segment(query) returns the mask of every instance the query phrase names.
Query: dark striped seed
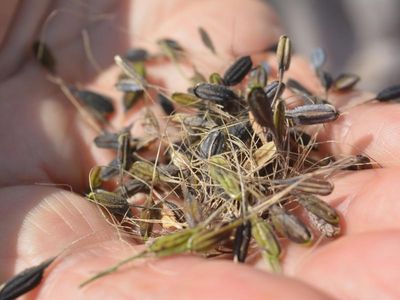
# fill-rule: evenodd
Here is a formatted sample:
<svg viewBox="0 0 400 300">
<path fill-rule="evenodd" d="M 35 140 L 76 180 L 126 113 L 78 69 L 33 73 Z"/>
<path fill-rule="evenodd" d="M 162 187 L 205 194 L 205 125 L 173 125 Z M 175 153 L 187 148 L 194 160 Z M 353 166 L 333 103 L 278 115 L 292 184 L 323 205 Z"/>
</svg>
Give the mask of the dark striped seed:
<svg viewBox="0 0 400 300">
<path fill-rule="evenodd" d="M 243 56 L 238 59 L 228 68 L 224 74 L 223 79 L 224 83 L 228 86 L 232 86 L 237 84 L 241 82 L 251 69 L 253 64 L 251 59 L 250 56 Z"/>
<path fill-rule="evenodd" d="M 233 251 L 234 257 L 234 261 L 241 262 L 242 264 L 245 260 L 247 256 L 249 246 L 251 238 L 251 230 L 252 226 L 250 221 L 247 221 L 237 227 L 235 234 Z"/>
<path fill-rule="evenodd" d="M 311 104 L 309 105 L 299 106 L 295 108 L 290 110 L 286 110 L 286 118 L 291 119 L 297 125 L 308 125 L 319 124 L 333 121 L 337 119 L 339 115 L 334 106 L 327 104 Z"/>
<path fill-rule="evenodd" d="M 201 27 L 198 28 L 198 29 L 201 39 L 203 43 L 206 47 L 207 48 L 214 54 L 216 54 L 216 51 L 213 43 L 209 35 L 205 29 Z"/>
<path fill-rule="evenodd" d="M 159 103 L 165 114 L 169 116 L 175 114 L 175 108 L 172 102 L 168 98 L 161 94 L 158 94 L 158 97 Z"/>
<path fill-rule="evenodd" d="M 262 88 L 255 88 L 250 91 L 247 99 L 249 106 L 251 112 L 257 123 L 264 127 L 268 128 L 274 131 L 273 115 L 271 107 L 271 103 L 272 99 L 267 97 L 267 95 Z"/>
<path fill-rule="evenodd" d="M 196 97 L 203 99 L 212 101 L 220 103 L 229 102 L 230 102 L 239 98 L 238 97 L 232 90 L 225 86 L 221 85 L 212 84 L 206 83 L 202 83 L 197 85 L 194 89 L 194 93 Z"/>
<path fill-rule="evenodd" d="M 199 146 L 199 153 L 202 158 L 207 159 L 212 156 L 214 155 L 221 154 L 224 148 L 225 140 L 225 136 L 223 132 L 219 130 L 215 130 L 217 131 L 211 131 L 204 139 Z"/>
<path fill-rule="evenodd" d="M 283 35 L 284 36 L 281 36 L 279 40 L 276 55 L 277 53 L 278 69 L 282 72 L 288 70 L 289 66 L 290 66 L 291 56 L 291 44 L 290 40 L 287 36 Z"/>
<path fill-rule="evenodd" d="M 52 258 L 47 260 L 36 266 L 26 269 L 15 276 L 5 283 L 0 289 L 0 300 L 10 300 L 15 299 L 20 296 L 32 290 L 40 284 L 43 278 L 44 272 L 56 258 Z"/>
<path fill-rule="evenodd" d="M 299 82 L 296 80 L 292 79 L 288 79 L 287 83 L 286 81 L 286 86 L 293 92 L 299 95 L 308 97 L 313 95 L 312 94 L 312 93 Z"/>
<path fill-rule="evenodd" d="M 360 79 L 361 78 L 357 75 L 353 74 L 341 74 L 334 80 L 333 84 L 333 88 L 337 91 L 343 91 L 351 89 L 357 84 Z"/>
<path fill-rule="evenodd" d="M 377 94 L 375 98 L 379 101 L 381 101 L 381 102 L 394 100 L 400 98 L 400 85 L 395 85 L 386 88 L 382 90 Z"/>
</svg>

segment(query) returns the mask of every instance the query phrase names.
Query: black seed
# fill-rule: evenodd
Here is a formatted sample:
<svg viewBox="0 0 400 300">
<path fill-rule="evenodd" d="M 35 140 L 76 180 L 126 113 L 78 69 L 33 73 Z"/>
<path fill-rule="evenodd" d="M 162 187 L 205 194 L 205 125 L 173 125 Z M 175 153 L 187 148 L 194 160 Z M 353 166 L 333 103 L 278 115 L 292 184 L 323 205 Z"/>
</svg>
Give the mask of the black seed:
<svg viewBox="0 0 400 300">
<path fill-rule="evenodd" d="M 110 149 L 118 149 L 118 134 L 114 133 L 104 132 L 104 133 L 96 137 L 95 137 L 94 141 L 95 145 L 99 148 Z"/>
<path fill-rule="evenodd" d="M 72 87 L 73 88 L 70 88 L 71 93 L 76 97 L 86 106 L 103 115 L 105 114 L 109 114 L 114 112 L 114 108 L 112 103 L 112 99 L 108 97 L 92 91 L 86 90 L 80 90 L 76 88 Z"/>
<path fill-rule="evenodd" d="M 143 98 L 144 94 L 144 91 L 139 91 L 135 92 L 128 92 L 124 93 L 122 101 L 123 103 L 124 110 L 126 111 L 133 107 L 139 100 Z"/>
<path fill-rule="evenodd" d="M 348 90 L 354 87 L 360 79 L 361 78 L 357 75 L 353 74 L 342 74 L 338 76 L 333 83 L 333 86 L 335 90 L 339 91 L 343 91 Z"/>
<path fill-rule="evenodd" d="M 224 83 L 228 86 L 232 86 L 237 84 L 241 82 L 251 69 L 253 64 L 251 59 L 250 56 L 243 56 L 234 62 L 228 69 L 224 74 L 223 79 Z"/>
<path fill-rule="evenodd" d="M 279 98 L 282 94 L 285 88 L 285 84 L 282 82 L 277 81 L 273 81 L 265 87 L 264 90 L 268 99 L 272 102 L 272 101 L 277 93 L 276 99 L 277 98 Z"/>
<path fill-rule="evenodd" d="M 382 90 L 376 95 L 376 99 L 379 101 L 387 101 L 394 100 L 398 98 L 400 98 L 400 85 L 395 85 L 386 88 Z"/>
<path fill-rule="evenodd" d="M 233 248 L 234 255 L 234 259 L 242 263 L 244 262 L 247 256 L 247 254 L 251 238 L 251 223 L 250 221 L 246 221 L 246 222 L 242 224 L 236 229 L 234 243 L 234 250 Z"/>
<path fill-rule="evenodd" d="M 15 276 L 8 281 L 3 286 L 0 291 L 0 300 L 11 300 L 16 298 L 28 292 L 38 286 L 43 278 L 43 274 L 45 270 L 56 258 L 51 258 L 36 266 L 26 269 Z"/>
<path fill-rule="evenodd" d="M 262 88 L 255 88 L 250 91 L 248 98 L 248 102 L 250 110 L 255 119 L 257 123 L 264 127 L 274 130 L 273 115 L 271 105 L 272 98 L 268 98 L 266 94 Z"/>
<path fill-rule="evenodd" d="M 106 166 L 101 167 L 100 175 L 99 175 L 101 180 L 106 181 L 111 179 L 119 174 L 119 163 L 117 158 L 115 158 Z"/>
<path fill-rule="evenodd" d="M 227 102 L 231 102 L 234 100 L 238 99 L 238 96 L 231 90 L 229 88 L 222 85 L 211 84 L 207 83 L 201 83 L 196 86 L 193 91 L 196 97 L 203 99 L 222 103 Z"/>
<path fill-rule="evenodd" d="M 133 62 L 141 62 L 147 60 L 149 56 L 148 51 L 142 48 L 134 48 L 129 50 L 128 50 L 124 57 L 125 59 L 130 61 Z"/>
<path fill-rule="evenodd" d="M 199 146 L 199 153 L 202 158 L 207 159 L 212 156 L 215 155 L 222 153 L 222 152 L 224 148 L 225 140 L 225 136 L 223 132 L 218 130 L 219 131 L 213 131 L 211 132 L 207 135 Z"/>
<path fill-rule="evenodd" d="M 201 27 L 199 27 L 198 30 L 201 37 L 201 39 L 203 43 L 211 52 L 215 54 L 216 52 L 214 45 L 208 33 Z"/>
<path fill-rule="evenodd" d="M 235 126 L 230 126 L 228 130 L 229 134 L 236 137 L 242 141 L 243 143 L 247 143 L 251 138 L 253 133 L 253 130 L 251 125 L 250 122 L 242 122 L 240 123 L 233 125 Z"/>
<path fill-rule="evenodd" d="M 304 105 L 296 107 L 290 110 L 286 110 L 286 118 L 292 119 L 296 125 L 308 125 L 319 124 L 333 121 L 337 119 L 339 115 L 334 106 L 327 104 L 307 104 L 309 105 Z"/>
<path fill-rule="evenodd" d="M 296 80 L 292 79 L 288 79 L 286 85 L 290 90 L 299 95 L 308 96 L 306 97 L 312 96 L 312 93 L 299 82 Z"/>
<path fill-rule="evenodd" d="M 158 94 L 159 103 L 161 107 L 166 115 L 171 115 L 175 114 L 175 108 L 173 104 L 168 98 L 161 94 Z"/>
</svg>

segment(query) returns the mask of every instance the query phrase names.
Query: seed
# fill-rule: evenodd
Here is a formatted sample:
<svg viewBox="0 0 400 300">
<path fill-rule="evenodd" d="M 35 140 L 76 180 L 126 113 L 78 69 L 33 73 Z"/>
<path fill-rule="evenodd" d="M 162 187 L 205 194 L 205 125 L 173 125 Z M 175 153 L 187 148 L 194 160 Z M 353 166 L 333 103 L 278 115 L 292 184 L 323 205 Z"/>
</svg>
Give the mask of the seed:
<svg viewBox="0 0 400 300">
<path fill-rule="evenodd" d="M 211 74 L 209 78 L 209 82 L 212 84 L 219 85 L 225 85 L 225 83 L 223 79 L 219 73 L 214 72 L 214 73 Z"/>
<path fill-rule="evenodd" d="M 115 214 L 122 216 L 131 216 L 129 205 L 126 199 L 122 195 L 104 190 L 98 189 L 86 195 L 88 196 L 86 197 L 95 203 L 99 204 L 105 207 Z"/>
<path fill-rule="evenodd" d="M 158 94 L 159 103 L 165 114 L 169 116 L 175 114 L 175 108 L 173 104 L 168 98 L 161 94 Z"/>
<path fill-rule="evenodd" d="M 110 149 L 118 149 L 118 134 L 115 133 L 105 132 L 104 133 L 100 135 L 95 137 L 94 141 L 95 145 L 99 148 Z"/>
<path fill-rule="evenodd" d="M 38 265 L 24 270 L 6 282 L 0 289 L 0 300 L 10 300 L 15 299 L 20 296 L 32 290 L 40 284 L 43 278 L 44 272 L 50 265 L 55 259 L 55 257 L 47 260 Z"/>
<path fill-rule="evenodd" d="M 239 98 L 238 97 L 232 90 L 229 89 L 229 88 L 222 85 L 211 84 L 207 83 L 201 83 L 196 86 L 193 91 L 196 97 L 207 100 L 213 101 L 218 103 L 222 103 L 231 102 Z"/>
<path fill-rule="evenodd" d="M 168 207 L 172 212 L 174 215 L 176 221 L 180 223 L 184 223 L 185 221 L 185 216 L 183 211 L 178 205 L 173 202 L 166 200 L 164 202 L 164 206 Z"/>
<path fill-rule="evenodd" d="M 382 90 L 377 94 L 375 98 L 379 101 L 381 101 L 381 102 L 394 100 L 400 97 L 400 85 L 395 85 L 386 88 Z"/>
<path fill-rule="evenodd" d="M 115 192 L 119 195 L 126 195 L 126 196 L 130 197 L 138 193 L 147 193 L 151 190 L 150 189 L 147 184 L 139 180 L 135 179 L 132 179 L 124 181 L 124 184 L 119 187 Z"/>
<path fill-rule="evenodd" d="M 142 48 L 134 48 L 127 51 L 124 57 L 127 60 L 131 62 L 142 62 L 148 59 L 149 58 L 149 54 L 148 51 Z"/>
<path fill-rule="evenodd" d="M 288 79 L 286 85 L 290 90 L 299 95 L 308 97 L 313 95 L 312 94 L 312 93 L 299 82 L 296 80 L 292 79 Z"/>
<path fill-rule="evenodd" d="M 257 123 L 264 127 L 265 127 L 275 132 L 275 129 L 273 121 L 273 116 L 271 107 L 271 103 L 272 99 L 267 97 L 267 95 L 262 88 L 253 88 L 248 95 L 247 99 L 250 110 Z"/>
<path fill-rule="evenodd" d="M 148 162 L 142 161 L 137 161 L 132 164 L 132 165 L 129 171 L 132 175 L 146 182 L 152 182 L 153 178 L 153 175 L 155 166 L 152 164 Z M 155 173 L 154 181 L 156 184 L 159 180 L 159 173 L 157 169 L 156 168 Z"/>
<path fill-rule="evenodd" d="M 243 56 L 236 60 L 228 69 L 224 74 L 223 79 L 224 83 L 229 86 L 232 86 L 237 84 L 241 82 L 251 69 L 253 64 L 251 59 L 250 56 Z"/>
<path fill-rule="evenodd" d="M 180 105 L 189 106 L 195 106 L 201 101 L 197 97 L 191 94 L 175 92 L 175 93 L 172 94 L 171 97 L 173 101 Z"/>
<path fill-rule="evenodd" d="M 295 216 L 286 212 L 282 208 L 277 205 L 273 205 L 271 208 L 270 218 L 275 229 L 282 234 L 295 243 L 306 244 L 310 243 L 312 240 L 312 236 L 310 232 L 304 224 Z"/>
<path fill-rule="evenodd" d="M 107 181 L 111 179 L 119 174 L 119 162 L 117 158 L 115 158 L 106 166 L 101 167 L 100 173 L 99 175 L 101 180 L 103 181 Z"/>
<path fill-rule="evenodd" d="M 71 87 L 70 90 L 72 94 L 76 97 L 86 106 L 102 116 L 110 114 L 114 112 L 114 107 L 112 103 L 112 99 L 108 97 L 92 91 L 86 90 L 80 90 L 74 87 Z"/>
<path fill-rule="evenodd" d="M 278 101 L 275 103 L 275 107 L 274 111 L 273 116 L 274 125 L 276 129 L 276 136 L 278 144 L 281 145 L 284 138 L 285 138 L 286 134 L 286 130 L 285 105 L 283 101 Z"/>
<path fill-rule="evenodd" d="M 214 54 L 216 54 L 216 51 L 213 43 L 209 35 L 204 28 L 200 27 L 199 26 L 198 30 L 202 41 L 205 46 Z"/>
<path fill-rule="evenodd" d="M 139 100 L 143 98 L 144 94 L 144 91 L 139 91 L 135 92 L 128 92 L 124 93 L 122 100 L 125 113 L 127 111 L 135 105 Z"/>
<path fill-rule="evenodd" d="M 139 63 L 135 63 L 133 64 L 120 56 L 116 55 L 114 58 L 116 64 L 121 68 L 125 75 L 134 80 L 135 80 L 136 84 L 140 86 L 146 86 L 146 83 L 144 79 L 144 72 L 145 74 L 144 64 L 140 62 Z"/>
<path fill-rule="evenodd" d="M 270 99 L 271 103 L 272 103 L 273 98 L 275 97 L 278 99 L 282 94 L 285 89 L 285 84 L 281 82 L 277 81 L 273 81 L 265 87 L 264 90 L 266 94 L 268 99 Z"/>
<path fill-rule="evenodd" d="M 304 180 L 301 175 L 296 177 L 289 178 L 273 180 L 274 186 L 279 187 L 284 187 L 289 186 L 295 183 L 298 184 L 293 188 L 296 190 L 305 193 L 323 195 L 328 195 L 332 192 L 334 187 L 332 183 L 326 180 L 314 178 L 311 178 Z"/>
<path fill-rule="evenodd" d="M 237 138 L 245 144 L 250 140 L 253 134 L 253 130 L 251 126 L 250 122 L 246 121 L 247 122 L 241 122 L 229 127 L 228 132 L 230 136 L 233 136 Z"/>
<path fill-rule="evenodd" d="M 280 272 L 279 258 L 281 251 L 280 245 L 270 225 L 262 219 L 257 217 L 251 218 L 252 230 L 251 229 L 252 236 L 261 250 L 264 258 L 271 266 L 274 272 Z"/>
<path fill-rule="evenodd" d="M 147 197 L 147 198 L 144 204 L 144 208 L 142 208 L 140 215 L 140 219 L 144 221 L 139 221 L 139 230 L 141 235 L 144 240 L 147 240 L 150 236 L 151 238 L 154 223 L 152 222 L 155 220 L 160 220 L 161 218 L 161 207 L 160 203 L 156 205 L 151 197 Z"/>
<path fill-rule="evenodd" d="M 160 48 L 164 55 L 165 55 L 172 60 L 176 61 L 177 60 L 183 55 L 184 51 L 184 50 L 180 44 L 175 40 L 167 38 L 163 39 L 157 40 L 157 44 L 161 47 Z"/>
<path fill-rule="evenodd" d="M 250 72 L 247 85 L 249 90 L 253 88 L 258 87 L 265 88 L 267 84 L 268 74 L 266 69 L 261 65 L 259 65 L 254 69 Z"/>
<path fill-rule="evenodd" d="M 55 71 L 55 67 L 56 63 L 53 55 L 49 47 L 44 43 L 40 41 L 35 41 L 32 46 L 35 59 L 44 67 L 53 74 Z"/>
<path fill-rule="evenodd" d="M 133 162 L 132 151 L 130 144 L 131 137 L 130 132 L 130 127 L 128 127 L 125 129 L 119 134 L 118 139 L 118 148 L 117 153 L 118 167 L 120 171 L 122 177 L 122 171 L 124 170 L 128 170 Z"/>
<path fill-rule="evenodd" d="M 290 40 L 287 36 L 283 35 L 284 36 L 281 36 L 279 40 L 276 55 L 277 53 L 278 69 L 282 72 L 288 70 L 289 66 L 290 66 L 291 56 L 291 44 Z"/>
<path fill-rule="evenodd" d="M 286 110 L 286 118 L 290 119 L 297 125 L 308 125 L 319 124 L 333 121 L 337 119 L 339 115 L 334 106 L 327 104 L 307 104 L 309 105 L 304 105 L 296 107 L 290 110 Z"/>
<path fill-rule="evenodd" d="M 251 221 L 247 221 L 237 227 L 235 234 L 233 253 L 234 253 L 234 261 L 243 263 L 246 259 L 249 246 L 251 238 Z"/>
<path fill-rule="evenodd" d="M 330 224 L 334 225 L 338 225 L 339 223 L 339 217 L 336 211 L 325 202 L 313 195 L 305 195 L 303 194 L 298 196 L 299 201 L 306 210 L 312 213 Z"/>
<path fill-rule="evenodd" d="M 371 165 L 371 160 L 367 157 L 363 155 L 356 155 L 354 159 L 354 164 L 351 165 L 346 167 L 345 170 L 362 170 L 374 168 L 373 167 L 372 163 Z"/>
<path fill-rule="evenodd" d="M 130 78 L 123 78 L 125 79 L 120 79 L 115 85 L 115 86 L 119 91 L 126 92 L 134 92 L 143 91 L 143 87 L 142 86 L 137 84 L 137 83 L 134 79 Z"/>
<path fill-rule="evenodd" d="M 215 155 L 221 154 L 224 148 L 225 140 L 225 136 L 223 132 L 219 130 L 215 130 L 217 131 L 211 131 L 204 139 L 199 146 L 199 152 L 200 156 L 204 159 L 207 159 Z"/>
<path fill-rule="evenodd" d="M 310 58 L 311 58 L 311 62 L 315 70 L 318 71 L 322 68 L 326 61 L 326 55 L 325 51 L 321 48 L 315 48 L 312 52 Z"/>
<path fill-rule="evenodd" d="M 360 79 L 361 78 L 357 75 L 353 74 L 342 74 L 338 76 L 333 83 L 333 86 L 336 91 L 343 91 L 351 89 L 355 86 Z"/>
<path fill-rule="evenodd" d="M 310 212 L 308 212 L 308 216 L 311 224 L 326 237 L 331 238 L 338 236 L 340 234 L 341 230 L 339 225 L 334 225 L 327 222 L 323 219 Z"/>
</svg>

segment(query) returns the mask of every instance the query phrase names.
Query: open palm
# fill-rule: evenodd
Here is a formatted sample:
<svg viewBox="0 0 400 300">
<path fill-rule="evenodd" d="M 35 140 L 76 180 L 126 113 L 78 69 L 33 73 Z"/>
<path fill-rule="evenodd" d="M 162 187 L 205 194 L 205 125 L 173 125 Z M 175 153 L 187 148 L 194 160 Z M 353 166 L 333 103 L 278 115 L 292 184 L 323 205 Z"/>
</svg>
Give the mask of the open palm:
<svg viewBox="0 0 400 300">
<path fill-rule="evenodd" d="M 258 1 L 112 1 L 39 1 L 21 0 L 9 18 L 4 14 L 7 31 L 2 37 L 0 53 L 0 167 L 0 213 L 1 217 L 0 282 L 25 268 L 36 264 L 70 247 L 68 254 L 53 266 L 41 287 L 28 295 L 32 298 L 45 299 L 226 299 L 252 299 L 279 298 L 314 299 L 335 297 L 342 299 L 388 299 L 400 297 L 400 261 L 397 256 L 400 250 L 400 203 L 397 198 L 396 176 L 399 172 L 400 134 L 400 107 L 394 104 L 365 104 L 347 111 L 332 125 L 325 128 L 324 139 L 339 141 L 327 144 L 326 149 L 336 155 L 365 152 L 376 160 L 383 168 L 347 174 L 335 179 L 335 191 L 327 200 L 345 217 L 344 235 L 340 238 L 311 250 L 291 245 L 287 250 L 283 268 L 290 277 L 273 275 L 249 266 L 218 260 L 207 260 L 191 256 L 180 256 L 154 261 L 140 262 L 134 267 L 124 269 L 79 290 L 77 286 L 92 274 L 137 251 L 134 246 L 122 241 L 96 207 L 77 194 L 85 190 L 89 169 L 95 165 L 108 163 L 112 154 L 94 148 L 92 141 L 96 133 L 82 118 L 57 87 L 46 79 L 46 74 L 30 55 L 30 46 L 37 37 L 47 16 L 54 10 L 59 10 L 58 14 L 48 21 L 44 35 L 56 55 L 58 74 L 68 82 L 77 82 L 82 86 L 110 93 L 116 68 L 111 67 L 114 55 L 123 52 L 131 46 L 144 45 L 150 47 L 158 37 L 174 37 L 193 55 L 206 51 L 198 38 L 197 27 L 201 25 L 210 31 L 222 58 L 201 67 L 222 70 L 233 55 L 256 52 L 271 45 L 281 32 L 271 11 Z M 316 81 L 304 61 L 294 60 L 292 75 L 311 88 L 316 88 Z M 180 84 L 172 74 L 173 66 L 156 66 L 152 72 L 163 78 L 166 87 L 180 88 Z M 100 74 L 89 61 L 82 43 L 82 30 L 87 30 L 94 58 L 103 70 Z M 340 107 L 346 102 L 366 97 L 366 93 L 356 93 L 332 99 Z M 69 192 L 48 183 L 69 184 L 74 192 Z M 12 2 L 0 4 L 1 11 L 11 11 Z M 118 117 L 115 126 L 121 126 L 127 121 Z"/>
</svg>

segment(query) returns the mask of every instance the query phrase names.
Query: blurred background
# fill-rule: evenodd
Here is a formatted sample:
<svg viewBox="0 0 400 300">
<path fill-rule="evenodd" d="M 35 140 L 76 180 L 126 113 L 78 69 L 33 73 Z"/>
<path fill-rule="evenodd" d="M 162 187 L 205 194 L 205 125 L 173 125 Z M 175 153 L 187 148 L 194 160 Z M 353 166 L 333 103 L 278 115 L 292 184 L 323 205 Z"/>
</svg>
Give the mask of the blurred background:
<svg viewBox="0 0 400 300">
<path fill-rule="evenodd" d="M 376 92 L 390 84 L 400 84 L 400 0 L 265 0 L 275 8 L 281 18 L 284 28 L 291 38 L 296 52 L 303 55 L 308 56 L 315 47 L 322 47 L 327 53 L 327 68 L 335 77 L 341 72 L 352 72 L 361 76 L 361 80 L 358 86 L 364 89 Z"/>
</svg>

